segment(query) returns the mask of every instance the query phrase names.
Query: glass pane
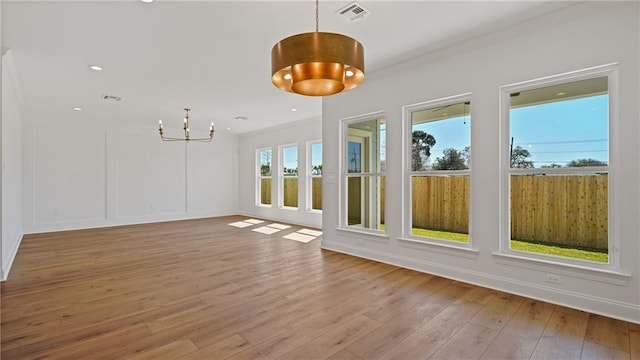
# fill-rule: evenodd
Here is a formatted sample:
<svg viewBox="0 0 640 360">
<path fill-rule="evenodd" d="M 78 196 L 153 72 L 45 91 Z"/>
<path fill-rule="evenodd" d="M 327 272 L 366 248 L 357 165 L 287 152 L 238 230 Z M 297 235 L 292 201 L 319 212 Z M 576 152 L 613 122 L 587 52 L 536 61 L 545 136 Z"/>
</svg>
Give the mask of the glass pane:
<svg viewBox="0 0 640 360">
<path fill-rule="evenodd" d="M 311 208 L 314 210 L 322 210 L 322 177 L 313 177 L 311 180 Z"/>
<path fill-rule="evenodd" d="M 311 164 L 310 174 L 312 175 L 310 188 L 311 210 L 322 210 L 322 143 L 319 142 L 311 144 L 310 149 L 310 153 Z"/>
<path fill-rule="evenodd" d="M 413 112 L 411 116 L 412 125 L 411 152 L 412 161 L 411 166 L 411 171 L 446 170 L 463 170 L 469 168 L 470 136 L 470 102 L 467 101 L 434 107 Z"/>
<path fill-rule="evenodd" d="M 298 207 L 298 177 L 283 177 L 283 205 L 287 207 Z"/>
<path fill-rule="evenodd" d="M 271 176 L 272 153 L 272 151 L 270 150 L 261 150 L 259 154 L 260 164 L 260 172 L 261 176 Z"/>
<path fill-rule="evenodd" d="M 383 230 L 384 226 L 383 211 L 384 176 L 358 176 L 347 178 L 347 226 L 360 227 L 370 229 Z"/>
<path fill-rule="evenodd" d="M 607 166 L 609 162 L 609 136 L 608 131 L 609 115 L 608 77 L 600 77 L 524 91 L 511 93 L 510 128 L 510 167 L 515 168 L 552 168 L 598 166 Z"/>
<path fill-rule="evenodd" d="M 298 147 L 294 145 L 295 146 L 289 146 L 283 147 L 283 151 L 282 155 L 283 161 L 283 176 L 297 176 L 298 172 Z"/>
<path fill-rule="evenodd" d="M 260 150 L 258 153 L 259 169 L 258 169 L 260 176 L 258 181 L 259 191 L 259 203 L 262 205 L 271 205 L 271 191 L 272 159 L 272 150 Z"/>
<path fill-rule="evenodd" d="M 350 173 L 379 173 L 385 168 L 386 148 L 386 142 L 385 137 L 386 131 L 386 127 L 383 119 L 373 119 L 349 124 L 347 129 L 348 137 L 345 156 L 346 156 L 347 171 Z"/>
<path fill-rule="evenodd" d="M 386 142 L 385 138 L 386 132 L 386 127 L 383 119 L 373 119 L 347 124 L 347 136 L 343 147 L 345 154 L 343 160 L 347 174 L 353 175 L 346 177 L 346 197 L 344 206 L 347 226 L 379 230 L 384 230 L 384 177 L 380 174 L 385 168 Z M 366 175 L 353 176 L 359 174 L 370 174 Z"/>
<path fill-rule="evenodd" d="M 516 250 L 607 263 L 608 259 L 608 175 L 604 173 L 589 173 L 591 174 L 569 175 L 539 174 L 535 175 L 511 175 L 510 184 L 511 238 L 510 245 L 511 249 Z"/>
<path fill-rule="evenodd" d="M 286 146 L 282 148 L 282 164 L 283 168 L 282 187 L 283 191 L 282 198 L 282 205 L 288 207 L 298 207 L 298 148 L 296 144 L 291 146 Z"/>
<path fill-rule="evenodd" d="M 322 176 L 322 143 L 314 143 L 310 145 L 311 156 L 310 154 L 311 162 L 311 167 L 310 172 L 312 176 Z"/>
<path fill-rule="evenodd" d="M 271 205 L 271 178 L 269 177 L 262 177 L 260 180 L 260 204 L 267 205 Z"/>
<path fill-rule="evenodd" d="M 412 236 L 469 243 L 468 233 L 469 205 L 469 176 L 465 175 L 458 176 L 412 176 Z"/>
</svg>

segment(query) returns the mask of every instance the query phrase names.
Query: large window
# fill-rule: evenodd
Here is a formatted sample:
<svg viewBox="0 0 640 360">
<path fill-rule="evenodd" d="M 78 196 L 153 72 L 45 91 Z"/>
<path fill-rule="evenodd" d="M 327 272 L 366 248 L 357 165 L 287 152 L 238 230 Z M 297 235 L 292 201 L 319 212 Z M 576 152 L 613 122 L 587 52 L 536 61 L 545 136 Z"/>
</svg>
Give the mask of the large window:
<svg viewBox="0 0 640 360">
<path fill-rule="evenodd" d="M 271 205 L 271 195 L 272 173 L 272 149 L 258 149 L 256 153 L 257 155 L 257 179 L 256 203 L 259 205 Z"/>
<path fill-rule="evenodd" d="M 298 208 L 298 145 L 286 145 L 280 147 L 281 170 L 280 177 L 280 206 L 283 207 Z"/>
<path fill-rule="evenodd" d="M 405 202 L 409 216 L 405 218 L 405 237 L 414 238 L 418 240 L 441 241 L 451 245 L 468 246 L 469 242 L 470 131 L 471 121 L 470 112 L 471 102 L 470 95 L 462 95 L 405 107 L 406 155 L 408 172 L 406 188 L 408 192 Z"/>
<path fill-rule="evenodd" d="M 318 141 L 308 143 L 308 159 L 307 164 L 309 164 L 308 175 L 308 199 L 307 203 L 309 207 L 309 210 L 316 211 L 322 211 L 322 142 Z"/>
<path fill-rule="evenodd" d="M 508 131 L 504 131 L 503 158 L 505 172 L 503 200 L 505 221 L 503 225 L 503 251 L 529 257 L 549 259 L 574 264 L 611 267 L 618 262 L 611 256 L 614 249 L 609 225 L 611 220 L 611 138 L 610 134 L 612 93 L 615 70 L 612 66 L 594 69 L 502 87 L 503 114 Z"/>
<path fill-rule="evenodd" d="M 343 121 L 342 169 L 343 179 L 341 184 L 342 194 L 342 210 L 341 223 L 343 227 L 352 228 L 380 230 L 384 230 L 384 182 L 385 160 L 385 123 L 383 117 L 374 115 L 363 118 L 352 119 Z"/>
</svg>

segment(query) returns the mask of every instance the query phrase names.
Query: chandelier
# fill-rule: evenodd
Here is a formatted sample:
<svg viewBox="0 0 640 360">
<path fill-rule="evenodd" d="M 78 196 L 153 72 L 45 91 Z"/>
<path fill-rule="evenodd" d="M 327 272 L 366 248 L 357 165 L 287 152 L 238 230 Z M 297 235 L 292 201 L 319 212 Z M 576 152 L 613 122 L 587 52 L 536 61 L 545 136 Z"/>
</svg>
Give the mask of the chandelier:
<svg viewBox="0 0 640 360">
<path fill-rule="evenodd" d="M 184 108 L 186 114 L 183 122 L 184 138 L 180 138 L 166 137 L 164 136 L 163 125 L 162 120 L 159 120 L 159 131 L 162 141 L 189 141 L 210 142 L 213 138 L 215 130 L 214 128 L 214 124 L 212 121 L 209 130 L 209 137 L 205 138 L 190 138 L 189 119 L 189 114 L 190 108 Z"/>
<path fill-rule="evenodd" d="M 277 43 L 272 49 L 271 59 L 272 67 L 272 83 L 277 87 L 285 91 L 310 96 L 322 96 L 331 95 L 354 88 L 364 81 L 364 50 L 362 44 L 356 40 L 344 35 L 333 33 L 319 32 L 319 1 L 316 0 L 316 31 L 294 35 L 286 38 Z"/>
</svg>

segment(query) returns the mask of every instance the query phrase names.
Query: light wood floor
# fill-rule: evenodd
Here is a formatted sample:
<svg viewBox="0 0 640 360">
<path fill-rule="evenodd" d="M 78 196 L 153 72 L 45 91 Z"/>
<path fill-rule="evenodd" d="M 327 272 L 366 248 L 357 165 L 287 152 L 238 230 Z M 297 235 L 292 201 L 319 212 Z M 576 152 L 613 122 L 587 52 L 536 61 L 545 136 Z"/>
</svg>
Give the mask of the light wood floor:
<svg viewBox="0 0 640 360">
<path fill-rule="evenodd" d="M 640 326 L 517 296 L 320 249 L 320 239 L 305 243 L 282 238 L 301 229 L 295 225 L 270 235 L 252 231 L 271 222 L 239 228 L 228 225 L 247 218 L 237 216 L 25 236 L 8 281 L 1 284 L 1 360 L 18 359 L 354 359 L 573 359 L 640 358 Z"/>
</svg>

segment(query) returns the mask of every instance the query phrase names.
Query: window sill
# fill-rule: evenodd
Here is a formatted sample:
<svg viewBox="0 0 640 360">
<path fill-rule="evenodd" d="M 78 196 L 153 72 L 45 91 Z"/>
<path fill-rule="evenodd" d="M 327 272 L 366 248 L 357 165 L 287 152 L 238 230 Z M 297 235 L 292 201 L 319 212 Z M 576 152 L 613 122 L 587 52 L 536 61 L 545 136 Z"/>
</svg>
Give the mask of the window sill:
<svg viewBox="0 0 640 360">
<path fill-rule="evenodd" d="M 421 250 L 425 250 L 427 249 L 430 251 L 436 252 L 448 255 L 459 256 L 467 258 L 473 259 L 477 258 L 479 251 L 468 247 L 464 247 L 446 244 L 438 242 L 434 242 L 426 240 L 422 240 L 410 238 L 398 238 L 402 246 L 408 247 Z"/>
<path fill-rule="evenodd" d="M 257 204 L 254 206 L 261 208 L 271 208 L 274 206 L 267 204 Z"/>
<path fill-rule="evenodd" d="M 296 207 L 292 207 L 282 206 L 278 208 L 281 210 L 290 211 L 297 211 L 300 209 Z"/>
<path fill-rule="evenodd" d="M 366 235 L 371 238 L 365 240 L 370 240 L 387 243 L 389 239 L 388 235 L 380 231 L 374 230 L 368 231 L 363 229 L 359 229 L 347 228 L 338 227 L 336 230 L 352 236 L 357 235 Z"/>
<path fill-rule="evenodd" d="M 577 278 L 623 286 L 627 286 L 631 275 L 612 270 L 595 268 L 571 264 L 560 263 L 554 261 L 531 258 L 529 257 L 503 253 L 492 253 L 493 257 L 496 263 L 512 266 L 521 267 L 543 272 L 552 272 L 556 274 Z"/>
</svg>

